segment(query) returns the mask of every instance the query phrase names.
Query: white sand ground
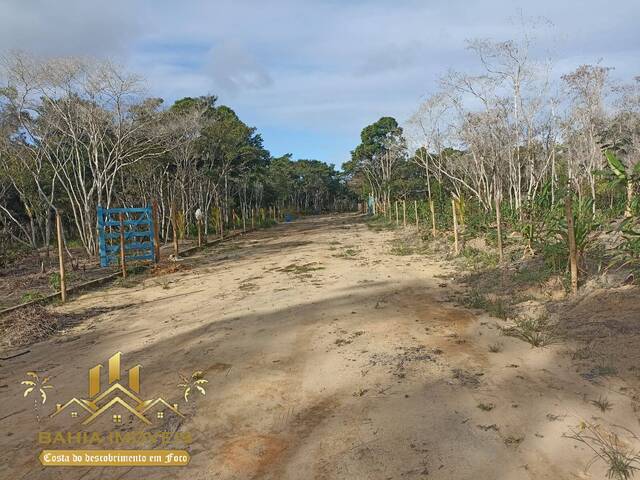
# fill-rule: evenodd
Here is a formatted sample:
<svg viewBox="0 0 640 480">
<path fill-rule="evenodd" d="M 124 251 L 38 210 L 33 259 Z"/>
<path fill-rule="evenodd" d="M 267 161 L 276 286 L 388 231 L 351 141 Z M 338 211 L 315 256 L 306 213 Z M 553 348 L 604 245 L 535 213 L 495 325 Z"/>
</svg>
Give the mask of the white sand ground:
<svg viewBox="0 0 640 480">
<path fill-rule="evenodd" d="M 606 392 L 614 408 L 603 415 L 590 401 L 603 391 L 577 374 L 561 344 L 537 350 L 522 341 L 500 335 L 496 320 L 447 303 L 452 287 L 448 266 L 426 256 L 391 256 L 388 241 L 394 233 L 374 233 L 355 215 L 315 217 L 252 234 L 185 260 L 190 269 L 166 276 L 151 278 L 132 288 L 114 288 L 82 295 L 63 308 L 71 313 L 103 308 L 101 312 L 47 341 L 31 346 L 28 354 L 0 363 L 0 479 L 141 479 L 546 479 L 605 478 L 602 464 L 583 472 L 592 454 L 563 435 L 583 419 L 632 426 L 638 425 L 629 399 L 612 391 Z M 49 418 L 36 422 L 32 399 L 23 399 L 21 381 L 28 369 L 49 375 L 54 388 L 44 410 L 86 391 L 87 369 L 120 350 L 125 365 L 142 364 L 142 392 L 177 401 L 188 415 L 179 425 L 169 419 L 164 427 L 192 432 L 191 465 L 178 468 L 43 468 L 37 463 L 36 431 L 52 429 Z M 205 397 L 195 393 L 186 405 L 180 395 L 178 372 L 187 373 L 202 369 L 209 381 Z M 502 343 L 501 352 L 489 353 L 489 344 Z M 123 428 L 140 428 L 126 420 Z M 492 404 L 490 412 L 477 407 Z"/>
</svg>

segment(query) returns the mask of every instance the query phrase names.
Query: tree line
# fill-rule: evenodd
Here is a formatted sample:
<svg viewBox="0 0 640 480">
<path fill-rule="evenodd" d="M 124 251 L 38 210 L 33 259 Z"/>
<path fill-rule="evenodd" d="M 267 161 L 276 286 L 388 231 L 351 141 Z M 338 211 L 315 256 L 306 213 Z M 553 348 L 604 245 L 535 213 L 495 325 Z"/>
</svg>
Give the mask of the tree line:
<svg viewBox="0 0 640 480">
<path fill-rule="evenodd" d="M 162 99 L 146 95 L 143 80 L 109 61 L 86 58 L 40 58 L 24 53 L 14 53 L 2 59 L 0 77 L 5 83 L 0 89 L 0 241 L 5 259 L 18 249 L 44 250 L 46 255 L 52 240 L 53 212 L 62 212 L 67 236 L 81 245 L 89 255 L 97 254 L 96 206 L 140 206 L 158 202 L 160 232 L 165 240 L 171 238 L 171 215 L 178 214 L 184 231 L 192 229 L 198 208 L 202 211 L 205 232 L 215 231 L 256 210 L 267 207 L 315 213 L 324 211 L 353 208 L 355 198 L 346 186 L 343 176 L 332 166 L 317 160 L 293 160 L 290 154 L 277 158 L 270 156 L 257 129 L 245 124 L 230 107 L 218 104 L 217 97 L 210 95 L 182 98 L 166 108 Z"/>
<path fill-rule="evenodd" d="M 542 55 L 531 34 L 520 39 L 506 41 L 478 40 L 468 41 L 468 48 L 477 60 L 474 72 L 449 71 L 440 78 L 437 89 L 418 105 L 414 114 L 402 126 L 392 117 L 383 117 L 362 130 L 361 141 L 352 152 L 350 161 L 344 165 L 352 186 L 365 199 L 370 195 L 378 213 L 389 214 L 392 199 L 424 200 L 434 234 L 438 226 L 450 229 L 452 208 L 467 229 L 474 227 L 465 223 L 496 227 L 505 221 L 526 237 L 529 250 L 552 243 L 556 236 L 566 235 L 565 200 L 569 197 L 573 213 L 579 250 L 584 249 L 592 233 L 608 226 L 619 231 L 627 256 L 640 257 L 640 234 L 638 188 L 640 177 L 640 76 L 625 81 L 614 79 L 612 69 L 600 64 L 584 65 L 560 76 L 556 73 L 551 62 Z"/>
</svg>

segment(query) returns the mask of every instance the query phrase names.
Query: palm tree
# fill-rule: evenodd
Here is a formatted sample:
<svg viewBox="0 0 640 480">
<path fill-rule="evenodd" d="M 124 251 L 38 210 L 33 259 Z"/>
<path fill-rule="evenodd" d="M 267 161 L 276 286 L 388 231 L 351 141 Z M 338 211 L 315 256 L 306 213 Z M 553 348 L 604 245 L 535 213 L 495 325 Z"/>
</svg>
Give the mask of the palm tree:
<svg viewBox="0 0 640 480">
<path fill-rule="evenodd" d="M 181 382 L 178 386 L 184 389 L 183 393 L 185 402 L 188 402 L 189 395 L 193 389 L 197 389 L 202 395 L 206 394 L 204 386 L 209 381 L 203 378 L 205 372 L 199 371 L 194 371 L 190 377 L 180 374 Z"/>
<path fill-rule="evenodd" d="M 46 390 L 54 387 L 48 383 L 50 377 L 45 377 L 41 379 L 36 372 L 30 371 L 25 374 L 29 376 L 34 380 L 24 380 L 20 383 L 27 386 L 22 397 L 26 397 L 37 390 L 40 394 L 40 397 L 35 397 L 34 400 L 34 409 L 35 409 L 38 422 L 40 421 L 39 412 L 39 406 L 38 399 L 40 398 L 43 406 L 47 398 Z"/>
</svg>

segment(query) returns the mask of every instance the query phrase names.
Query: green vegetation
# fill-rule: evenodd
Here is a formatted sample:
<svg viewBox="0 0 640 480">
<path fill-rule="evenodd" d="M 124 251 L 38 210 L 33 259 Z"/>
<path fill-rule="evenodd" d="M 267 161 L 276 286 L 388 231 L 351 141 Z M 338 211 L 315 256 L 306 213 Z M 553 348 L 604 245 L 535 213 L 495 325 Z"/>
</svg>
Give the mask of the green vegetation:
<svg viewBox="0 0 640 480">
<path fill-rule="evenodd" d="M 602 413 L 604 413 L 612 409 L 613 405 L 606 397 L 601 396 L 597 399 L 591 401 L 592 404 L 596 406 L 600 409 Z"/>
<path fill-rule="evenodd" d="M 39 292 L 25 292 L 21 297 L 20 303 L 25 303 L 43 298 L 43 294 Z"/>
<path fill-rule="evenodd" d="M 52 290 L 56 291 L 60 291 L 60 276 L 59 272 L 54 272 L 50 274 L 49 279 L 49 285 Z"/>
<path fill-rule="evenodd" d="M 482 293 L 477 289 L 473 288 L 463 299 L 463 303 L 466 307 L 471 308 L 484 310 L 493 316 L 502 319 L 508 319 L 511 315 L 511 311 L 508 305 L 500 298 L 491 299 L 486 295 Z"/>
<path fill-rule="evenodd" d="M 582 422 L 577 429 L 572 430 L 566 437 L 572 439 L 586 446 L 593 452 L 594 456 L 591 464 L 598 460 L 604 462 L 607 466 L 607 479 L 628 480 L 634 477 L 636 472 L 640 469 L 640 455 L 629 446 L 629 442 L 621 439 L 617 433 L 608 431 L 601 426 L 585 422 Z M 625 433 L 632 436 L 635 442 L 639 439 L 629 431 L 624 429 Z"/>
<path fill-rule="evenodd" d="M 468 267 L 472 270 L 482 270 L 491 268 L 495 268 L 498 264 L 499 260 L 498 256 L 492 252 L 484 252 L 474 248 L 466 246 L 462 252 L 462 255 L 466 261 Z"/>
<path fill-rule="evenodd" d="M 502 329 L 503 334 L 509 336 L 518 338 L 529 343 L 534 347 L 542 347 L 547 346 L 555 342 L 557 338 L 555 327 L 546 316 L 542 316 L 534 319 L 530 318 L 517 318 L 513 321 L 513 325 Z"/>
<path fill-rule="evenodd" d="M 294 160 L 290 154 L 275 158 L 264 148 L 262 137 L 255 128 L 245 124 L 229 106 L 219 105 L 217 96 L 186 97 L 165 108 L 162 99 L 141 96 L 144 86 L 138 77 L 106 61 L 88 58 L 48 58 L 15 52 L 0 61 L 0 260 L 0 265 L 6 265 L 22 253 L 50 247 L 55 237 L 54 211 L 61 212 L 67 246 L 80 245 L 88 255 L 96 254 L 96 206 L 144 206 L 157 201 L 161 241 L 172 240 L 174 226 L 171 217 L 175 214 L 175 228 L 179 238 L 194 237 L 197 231 L 195 213 L 201 209 L 204 234 L 220 234 L 227 230 L 255 226 L 270 226 L 288 216 L 355 209 L 357 197 L 347 186 L 345 176 L 331 165 L 314 159 Z"/>
<path fill-rule="evenodd" d="M 469 41 L 469 50 L 476 56 L 481 73 L 450 72 L 444 76 L 441 89 L 425 99 L 403 128 L 394 118 L 384 117 L 362 129 L 360 141 L 344 168 L 350 179 L 350 185 L 373 216 L 368 223 L 371 230 L 413 228 L 416 236 L 427 236 L 441 252 L 460 256 L 462 266 L 476 272 L 496 270 L 507 272 L 507 279 L 522 284 L 541 284 L 556 276 L 562 278 L 564 287 L 573 293 L 590 275 L 601 274 L 613 268 L 625 268 L 632 280 L 640 277 L 640 77 L 611 88 L 610 69 L 599 65 L 584 65 L 561 77 L 555 89 L 567 91 L 567 101 L 560 106 L 547 92 L 543 79 L 533 74 L 545 60 L 533 54 L 535 45 L 520 41 L 497 42 L 486 39 Z M 401 244 L 391 250 L 400 256 L 411 252 Z M 486 299 L 475 298 L 470 303 L 487 307 Z M 482 249 L 474 242 L 481 239 Z M 572 255 L 569 245 L 576 245 Z"/>
</svg>

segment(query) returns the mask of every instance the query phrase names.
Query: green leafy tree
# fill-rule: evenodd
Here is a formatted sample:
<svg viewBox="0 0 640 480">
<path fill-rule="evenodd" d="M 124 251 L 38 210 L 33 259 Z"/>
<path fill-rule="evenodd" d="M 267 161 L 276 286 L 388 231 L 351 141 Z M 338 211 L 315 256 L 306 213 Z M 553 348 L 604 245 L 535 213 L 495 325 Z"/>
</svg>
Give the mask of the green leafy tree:
<svg viewBox="0 0 640 480">
<path fill-rule="evenodd" d="M 384 203 L 390 201 L 392 184 L 398 173 L 398 166 L 406 157 L 406 142 L 403 136 L 403 131 L 394 118 L 390 117 L 382 117 L 376 122 L 364 128 L 361 133 L 361 142 L 351 153 L 351 161 L 346 166 L 350 173 L 361 173 L 365 176 L 374 195 Z"/>
</svg>

